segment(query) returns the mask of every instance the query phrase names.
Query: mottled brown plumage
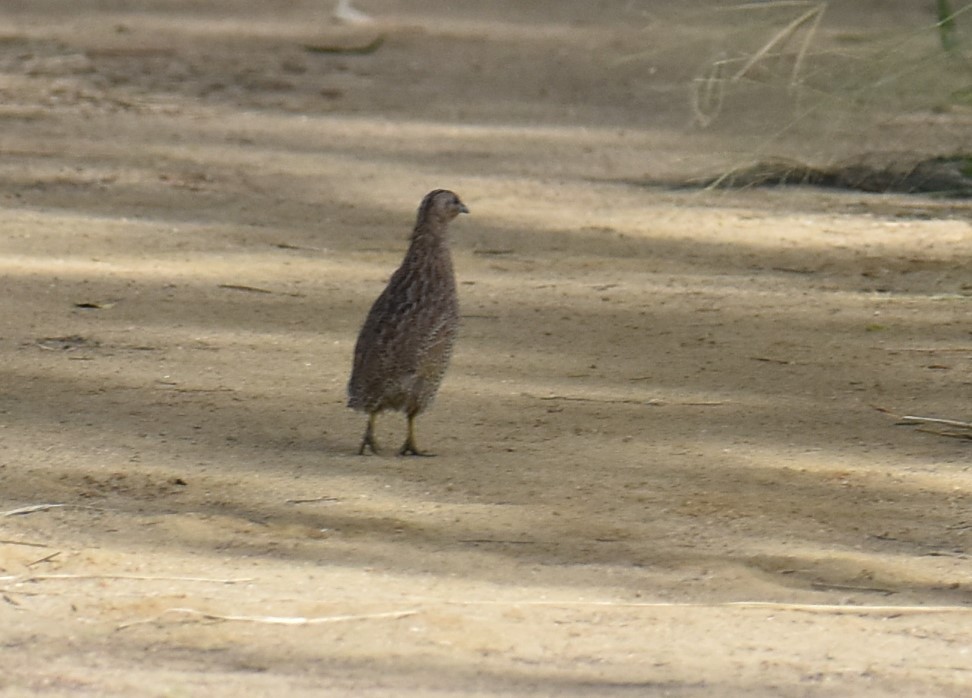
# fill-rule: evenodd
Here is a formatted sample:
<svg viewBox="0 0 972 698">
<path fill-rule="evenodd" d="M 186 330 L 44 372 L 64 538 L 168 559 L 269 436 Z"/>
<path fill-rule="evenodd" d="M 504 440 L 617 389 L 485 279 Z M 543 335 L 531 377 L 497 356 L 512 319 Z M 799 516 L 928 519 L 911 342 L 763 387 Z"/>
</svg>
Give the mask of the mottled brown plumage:
<svg viewBox="0 0 972 698">
<path fill-rule="evenodd" d="M 356 343 L 353 368 L 348 387 L 348 407 L 368 413 L 367 427 L 358 452 L 363 455 L 368 447 L 377 454 L 374 432 L 375 417 L 385 409 L 401 411 L 407 415 L 407 437 L 399 453 L 403 455 L 424 455 L 416 448 L 414 436 L 414 418 L 431 404 L 446 370 L 458 330 L 459 313 L 455 279 L 448 245 L 447 228 L 450 221 L 468 210 L 453 191 L 435 190 L 426 195 L 419 208 L 416 222 L 404 260 L 372 307 L 361 329 Z"/>
</svg>

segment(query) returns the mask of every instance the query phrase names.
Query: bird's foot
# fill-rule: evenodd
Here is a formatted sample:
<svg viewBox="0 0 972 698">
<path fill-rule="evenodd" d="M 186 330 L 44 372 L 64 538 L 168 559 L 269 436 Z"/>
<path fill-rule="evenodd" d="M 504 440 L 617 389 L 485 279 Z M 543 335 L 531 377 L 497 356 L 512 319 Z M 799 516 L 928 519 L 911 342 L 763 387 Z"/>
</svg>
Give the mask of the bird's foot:
<svg viewBox="0 0 972 698">
<path fill-rule="evenodd" d="M 371 453 L 375 455 L 379 455 L 378 445 L 371 434 L 366 434 L 361 443 L 358 453 L 358 455 L 366 455 L 366 450 L 370 449 Z"/>
<path fill-rule="evenodd" d="M 369 414 L 367 425 L 359 448 L 358 455 L 364 455 L 368 447 L 374 455 L 379 455 L 378 446 L 374 438 L 375 428 L 375 422 L 377 414 L 373 412 Z"/>
<path fill-rule="evenodd" d="M 419 451 L 412 440 L 407 440 L 399 451 L 398 456 L 434 457 L 435 454 Z"/>
</svg>

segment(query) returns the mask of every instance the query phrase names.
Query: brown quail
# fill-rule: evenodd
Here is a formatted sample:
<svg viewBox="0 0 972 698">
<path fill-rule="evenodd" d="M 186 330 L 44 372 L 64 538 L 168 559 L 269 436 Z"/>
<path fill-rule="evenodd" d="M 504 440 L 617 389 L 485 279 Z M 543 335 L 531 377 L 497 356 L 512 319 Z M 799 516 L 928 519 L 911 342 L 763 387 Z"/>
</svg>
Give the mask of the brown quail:
<svg viewBox="0 0 972 698">
<path fill-rule="evenodd" d="M 459 312 L 455 278 L 448 243 L 447 228 L 450 221 L 468 210 L 455 193 L 445 190 L 434 190 L 425 196 L 418 210 L 417 219 L 404 260 L 373 305 L 360 331 L 355 348 L 353 369 L 348 386 L 348 407 L 368 413 L 367 426 L 358 452 L 363 455 L 368 448 L 377 453 L 374 429 L 376 416 L 385 409 L 404 412 L 407 417 L 407 436 L 399 455 L 429 455 L 419 451 L 415 443 L 414 421 L 433 401 L 450 359 L 459 324 Z"/>
</svg>

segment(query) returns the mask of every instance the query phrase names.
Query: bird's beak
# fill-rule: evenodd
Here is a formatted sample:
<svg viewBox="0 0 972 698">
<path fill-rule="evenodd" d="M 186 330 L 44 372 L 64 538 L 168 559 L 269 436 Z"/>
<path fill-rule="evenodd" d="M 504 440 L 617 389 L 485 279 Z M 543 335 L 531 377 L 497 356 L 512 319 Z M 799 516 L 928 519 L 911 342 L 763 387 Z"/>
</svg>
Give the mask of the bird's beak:
<svg viewBox="0 0 972 698">
<path fill-rule="evenodd" d="M 460 202 L 460 207 L 459 209 L 460 213 L 466 213 L 466 214 L 470 213 L 469 209 L 467 208 L 465 204 L 461 203 Z"/>
</svg>

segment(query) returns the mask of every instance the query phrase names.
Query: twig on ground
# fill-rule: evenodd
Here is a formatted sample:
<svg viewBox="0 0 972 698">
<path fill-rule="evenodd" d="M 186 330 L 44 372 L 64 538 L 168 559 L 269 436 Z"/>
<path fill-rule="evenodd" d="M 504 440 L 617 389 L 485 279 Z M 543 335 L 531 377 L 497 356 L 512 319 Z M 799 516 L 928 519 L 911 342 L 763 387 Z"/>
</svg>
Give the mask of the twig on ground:
<svg viewBox="0 0 972 698">
<path fill-rule="evenodd" d="M 956 605 L 936 605 L 932 606 L 910 605 L 863 605 L 796 603 L 763 601 L 697 602 L 635 602 L 613 601 L 480 601 L 421 599 L 411 598 L 413 602 L 418 601 L 451 605 L 541 607 L 593 607 L 657 609 L 688 609 L 692 608 L 705 609 L 760 609 L 797 612 L 851 614 L 884 614 L 895 615 L 933 613 L 972 613 L 972 606 Z"/>
<path fill-rule="evenodd" d="M 702 603 L 698 604 L 662 603 L 651 605 L 659 607 L 672 607 L 737 608 L 768 609 L 784 611 L 807 612 L 818 612 L 845 614 L 878 613 L 901 614 L 940 613 L 967 613 L 972 612 L 972 606 L 947 605 L 929 606 L 907 605 L 856 605 L 834 604 L 810 604 L 775 602 L 747 601 L 706 604 Z"/>
<path fill-rule="evenodd" d="M 947 426 L 952 426 L 967 429 L 972 429 L 972 423 L 968 422 L 949 419 L 927 417 L 908 415 L 903 415 L 900 419 L 918 423 L 922 423 L 939 424 Z"/>
<path fill-rule="evenodd" d="M 967 347 L 881 347 L 884 351 L 892 353 L 897 352 L 935 353 L 972 353 L 972 346 Z"/>
<path fill-rule="evenodd" d="M 0 539 L 0 544 L 17 545 L 31 547 L 48 548 L 52 546 L 45 544 L 26 541 L 20 541 L 4 539 Z"/>
<path fill-rule="evenodd" d="M 649 400 L 646 404 L 650 406 L 679 406 L 702 407 L 709 407 L 722 406 L 728 403 L 725 401 L 696 401 L 674 402 L 669 402 L 662 400 Z"/>
<path fill-rule="evenodd" d="M 0 516 L 7 517 L 19 515 L 24 515 L 37 512 L 60 508 L 68 506 L 67 504 L 59 503 L 50 503 L 48 504 L 40 504 L 22 507 L 4 512 Z"/>
<path fill-rule="evenodd" d="M 899 415 L 888 409 L 875 405 L 870 405 L 873 409 L 896 419 L 898 424 L 911 426 L 928 424 L 954 427 L 970 431 L 966 432 L 946 431 L 925 428 L 920 428 L 915 430 L 922 432 L 946 437 L 972 440 L 972 422 L 940 418 L 911 415 Z"/>
<path fill-rule="evenodd" d="M 560 395 L 544 396 L 539 396 L 527 395 L 540 400 L 549 401 L 554 400 L 569 401 L 588 402 L 614 404 L 638 404 L 640 405 L 647 404 L 647 400 L 633 399 L 612 399 L 594 398 L 567 396 Z"/>
<path fill-rule="evenodd" d="M 397 619 L 417 614 L 419 610 L 412 610 L 367 614 L 340 615 L 319 617 L 246 616 L 242 615 L 225 615 L 205 612 L 189 608 L 170 608 L 151 618 L 124 623 L 116 627 L 117 631 L 137 625 L 154 623 L 171 614 L 182 614 L 197 617 L 208 620 L 246 622 L 264 624 L 301 626 L 361 620 L 388 619 Z"/>
<path fill-rule="evenodd" d="M 320 496 L 322 497 L 298 499 L 291 499 L 285 500 L 285 503 L 290 504 L 317 503 L 322 502 L 331 503 L 340 501 L 340 499 L 332 496 Z"/>
<path fill-rule="evenodd" d="M 15 594 L 21 596 L 28 596 L 32 597 L 45 595 L 40 592 L 30 592 L 18 589 L 0 588 L 0 593 L 4 594 L 4 598 L 9 600 L 7 594 Z"/>
<path fill-rule="evenodd" d="M 517 250 L 512 248 L 484 248 L 480 249 L 474 249 L 472 254 L 483 256 L 498 256 L 512 254 Z"/>
<path fill-rule="evenodd" d="M 27 583 L 43 581 L 62 580 L 121 580 L 144 581 L 163 581 L 194 582 L 224 584 L 235 584 L 253 581 L 253 578 L 214 578 L 140 575 L 114 574 L 46 574 L 44 575 L 30 575 L 22 576 L 16 575 L 0 576 L 0 581 L 7 582 Z"/>
<path fill-rule="evenodd" d="M 44 557 L 26 564 L 27 567 L 31 567 L 50 561 L 61 554 L 61 551 L 56 551 Z"/>
<path fill-rule="evenodd" d="M 342 46 L 318 44 L 305 44 L 303 48 L 306 52 L 328 54 L 351 55 L 367 55 L 376 52 L 383 44 L 386 38 L 384 34 L 381 34 L 367 44 L 355 46 Z"/>
<path fill-rule="evenodd" d="M 651 407 L 666 406 L 688 406 L 709 407 L 725 405 L 726 401 L 703 401 L 671 402 L 663 400 L 653 399 L 646 400 L 626 398 L 615 399 L 560 395 L 538 396 L 523 392 L 523 396 L 544 401 L 566 401 L 587 402 L 609 404 L 633 404 Z"/>
<path fill-rule="evenodd" d="M 265 294 L 276 294 L 299 298 L 304 296 L 303 294 L 298 292 L 279 292 L 257 287 L 247 285 L 223 283 L 216 286 L 223 289 L 241 291 L 250 293 Z"/>
<path fill-rule="evenodd" d="M 31 514 L 32 513 L 46 511 L 59 508 L 68 508 L 83 509 L 97 511 L 107 511 L 104 508 L 85 505 L 64 503 L 44 503 L 22 507 L 4 512 L 0 512 L 0 517 L 6 517 Z"/>
<path fill-rule="evenodd" d="M 955 438 L 968 440 L 972 440 L 972 432 L 959 432 L 943 431 L 925 428 L 919 428 L 915 430 L 917 431 L 951 438 Z"/>
<path fill-rule="evenodd" d="M 756 361 L 784 365 L 791 365 L 796 363 L 791 360 L 757 356 L 751 356 L 750 359 Z"/>
<path fill-rule="evenodd" d="M 846 591 L 853 592 L 876 593 L 886 595 L 891 595 L 896 592 L 892 589 L 881 587 L 871 587 L 841 584 L 834 584 L 822 582 L 812 582 L 810 586 L 815 590 L 828 591 Z"/>
<path fill-rule="evenodd" d="M 252 286 L 239 284 L 222 283 L 218 284 L 218 288 L 256 293 L 267 294 L 273 294 L 273 291 L 266 289 Z"/>
<path fill-rule="evenodd" d="M 535 400 L 560 400 L 564 402 L 595 402 L 610 405 L 643 405 L 647 407 L 718 407 L 727 403 L 723 401 L 701 402 L 669 402 L 665 400 L 640 400 L 633 398 L 612 398 L 582 397 L 578 395 L 532 395 L 528 393 L 523 393 L 523 397 L 529 397 Z M 633 380 L 640 380 L 638 377 Z"/>
<path fill-rule="evenodd" d="M 775 266 L 777 267 L 771 267 L 771 270 L 785 273 L 800 274 L 814 274 L 818 272 L 818 270 L 813 268 L 795 267 Z"/>
<path fill-rule="evenodd" d="M 280 249 L 298 251 L 310 251 L 323 253 L 329 251 L 325 248 L 306 246 L 302 246 L 284 242 L 273 243 L 273 247 Z"/>
</svg>

